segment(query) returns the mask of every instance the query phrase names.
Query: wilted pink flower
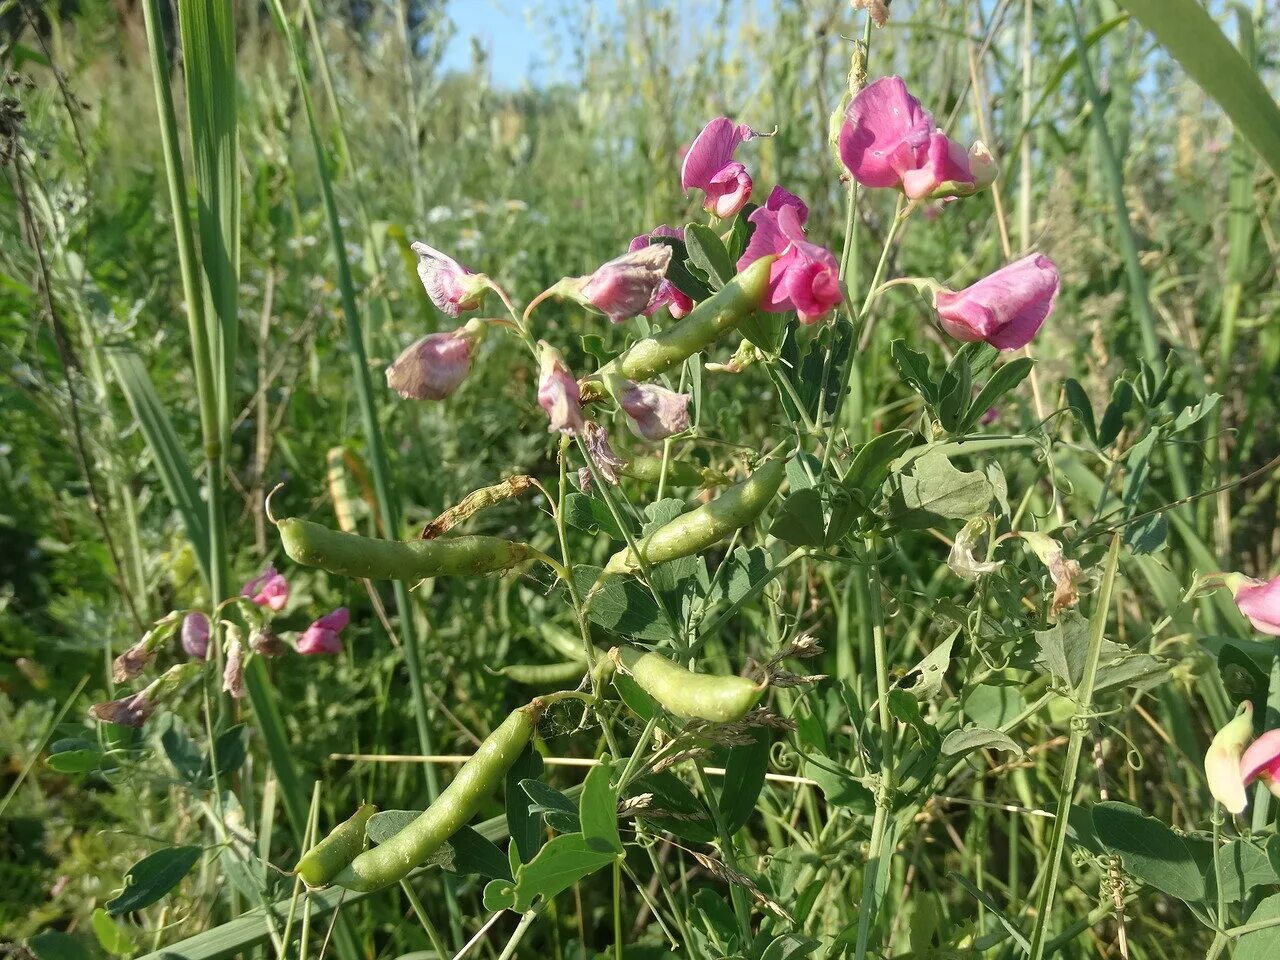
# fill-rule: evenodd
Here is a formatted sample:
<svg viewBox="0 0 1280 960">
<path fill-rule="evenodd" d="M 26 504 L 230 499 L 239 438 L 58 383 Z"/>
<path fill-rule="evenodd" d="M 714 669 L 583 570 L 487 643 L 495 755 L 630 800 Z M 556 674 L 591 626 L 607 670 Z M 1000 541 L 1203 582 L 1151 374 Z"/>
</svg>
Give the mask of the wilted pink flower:
<svg viewBox="0 0 1280 960">
<path fill-rule="evenodd" d="M 579 386 L 558 352 L 544 341 L 539 341 L 540 373 L 538 391 L 538 401 L 549 417 L 551 432 L 558 431 L 567 435 L 577 435 L 584 427 Z"/>
<path fill-rule="evenodd" d="M 765 205 L 752 213 L 749 219 L 756 228 L 738 265 L 740 271 L 761 257 L 772 254 L 778 257 L 770 269 L 769 289 L 760 307 L 769 312 L 796 311 L 801 321 L 807 324 L 816 322 L 838 304 L 841 298 L 838 263 L 831 252 L 806 240 L 803 225 L 808 216 L 808 209 L 801 200 L 780 187 L 775 187 Z"/>
<path fill-rule="evenodd" d="M 242 642 L 239 635 L 232 633 L 225 649 L 225 660 L 223 674 L 223 691 L 236 699 L 243 699 L 246 695 L 244 675 L 244 651 Z"/>
<path fill-rule="evenodd" d="M 156 704 L 147 697 L 147 690 L 143 691 L 112 701 L 92 705 L 90 709 L 91 716 L 102 721 L 129 727 L 140 728 L 155 710 Z"/>
<path fill-rule="evenodd" d="M 1216 734 L 1206 754 L 1204 764 L 1207 784 L 1213 797 L 1232 814 L 1242 813 L 1247 804 L 1244 782 L 1241 771 L 1242 754 L 1252 735 L 1252 704 L 1245 700 L 1237 710 L 1236 716 Z"/>
<path fill-rule="evenodd" d="M 1256 780 L 1262 781 L 1274 796 L 1280 798 L 1280 729 L 1273 729 L 1262 734 L 1244 752 L 1240 761 L 1240 775 L 1243 785 L 1247 786 Z"/>
<path fill-rule="evenodd" d="M 272 629 L 264 627 L 251 629 L 249 636 L 249 647 L 253 653 L 270 658 L 278 656 L 286 652 L 289 648 Z"/>
<path fill-rule="evenodd" d="M 582 439 L 588 455 L 606 483 L 618 484 L 618 471 L 627 463 L 615 453 L 609 443 L 607 431 L 594 421 L 586 421 Z M 582 484 L 582 477 L 580 473 L 579 480 L 585 492 L 587 486 Z M 588 470 L 586 479 L 590 480 L 590 471 Z"/>
<path fill-rule="evenodd" d="M 411 244 L 411 249 L 419 255 L 418 274 L 429 297 L 440 310 L 455 318 L 463 311 L 476 309 L 481 305 L 488 280 L 484 275 L 474 273 L 450 257 L 420 241 Z"/>
<path fill-rule="evenodd" d="M 253 603 L 278 612 L 286 605 L 289 594 L 289 585 L 285 578 L 277 572 L 273 565 L 269 565 L 260 575 L 250 580 L 244 585 L 241 595 L 250 598 Z"/>
<path fill-rule="evenodd" d="M 470 372 L 472 357 L 472 341 L 462 330 L 429 334 L 412 344 L 386 369 L 386 379 L 389 387 L 404 398 L 423 400 L 442 400 L 454 392 Z"/>
<path fill-rule="evenodd" d="M 938 129 L 932 117 L 908 91 L 901 78 L 889 75 L 870 84 L 857 94 L 848 106 L 839 138 L 839 151 L 844 165 L 855 180 L 868 188 L 900 188 L 909 199 L 967 196 L 990 184 L 996 174 L 995 166 L 985 147 L 976 143 L 970 154 Z"/>
<path fill-rule="evenodd" d="M 663 306 L 667 306 L 672 317 L 678 319 L 686 315 L 693 307 L 693 300 L 682 292 L 669 279 L 663 278 L 648 305 L 642 312 L 644 316 L 650 316 Z M 648 233 L 634 238 L 629 245 L 629 251 L 633 252 L 651 245 L 654 237 L 671 237 L 683 240 L 684 234 L 683 229 L 660 225 Z"/>
<path fill-rule="evenodd" d="M 627 253 L 604 264 L 589 276 L 569 280 L 560 290 L 563 294 L 608 316 L 611 322 L 619 323 L 643 313 L 654 299 L 663 280 L 672 255 L 672 248 L 663 243 L 644 247 Z"/>
<path fill-rule="evenodd" d="M 154 651 L 148 642 L 148 638 L 144 637 L 113 660 L 112 671 L 112 680 L 117 683 L 123 683 L 142 674 L 154 657 Z"/>
<path fill-rule="evenodd" d="M 341 653 L 342 643 L 339 633 L 349 624 L 349 613 L 345 607 L 340 607 L 330 613 L 314 621 L 298 639 L 296 648 L 300 654 L 307 655 Z"/>
<path fill-rule="evenodd" d="M 1267 581 L 1247 578 L 1237 574 L 1228 578 L 1237 606 L 1259 632 L 1274 636 L 1280 636 L 1280 576 Z"/>
<path fill-rule="evenodd" d="M 612 387 L 614 395 L 627 418 L 628 427 L 639 437 L 651 441 L 661 440 L 688 429 L 690 420 L 687 408 L 692 396 L 651 384 L 638 384 L 630 381 L 620 380 Z"/>
<path fill-rule="evenodd" d="M 1001 350 L 1016 350 L 1028 344 L 1053 310 L 1060 284 L 1058 271 L 1051 259 L 1040 254 L 1032 254 L 995 272 L 960 291 L 938 290 L 934 295 L 934 303 L 941 325 L 951 336 L 963 341 L 982 340 Z"/>
<path fill-rule="evenodd" d="M 181 642 L 184 650 L 190 657 L 202 660 L 207 659 L 211 627 L 208 617 L 200 611 L 194 611 L 187 614 L 183 620 L 181 630 Z"/>
<path fill-rule="evenodd" d="M 752 180 L 744 165 L 732 159 L 737 147 L 742 143 L 761 135 L 745 124 L 735 124 L 726 117 L 717 117 L 708 123 L 691 144 L 683 160 L 681 172 L 681 183 L 686 192 L 692 189 L 701 189 L 705 192 L 704 209 L 721 218 L 732 217 L 749 201 L 752 188 Z"/>
</svg>

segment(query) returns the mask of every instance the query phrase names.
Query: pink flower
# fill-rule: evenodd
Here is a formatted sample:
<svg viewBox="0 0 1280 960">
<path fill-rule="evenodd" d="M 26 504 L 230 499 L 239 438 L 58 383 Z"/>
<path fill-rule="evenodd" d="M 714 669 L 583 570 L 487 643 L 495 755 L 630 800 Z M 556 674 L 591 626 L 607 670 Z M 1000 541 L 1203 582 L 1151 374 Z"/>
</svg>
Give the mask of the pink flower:
<svg viewBox="0 0 1280 960">
<path fill-rule="evenodd" d="M 672 317 L 678 319 L 686 315 L 693 307 L 693 299 L 681 292 L 670 280 L 663 278 L 648 305 L 642 312 L 644 316 L 650 316 L 663 306 L 667 306 Z M 661 224 L 647 234 L 635 237 L 629 244 L 629 253 L 652 245 L 654 237 L 671 237 L 683 240 L 684 234 L 683 229 L 669 227 Z"/>
<path fill-rule="evenodd" d="M 296 646 L 299 653 L 305 655 L 334 654 L 342 652 L 342 643 L 339 633 L 349 624 L 349 613 L 345 607 L 339 607 L 330 613 L 314 621 L 298 639 Z"/>
<path fill-rule="evenodd" d="M 489 280 L 483 275 L 475 273 L 443 253 L 418 240 L 411 244 L 411 249 L 419 255 L 418 274 L 430 299 L 442 311 L 455 319 L 463 311 L 478 309 L 481 304 Z"/>
<path fill-rule="evenodd" d="M 1267 581 L 1257 580 L 1234 575 L 1232 586 L 1235 600 L 1239 609 L 1259 632 L 1274 636 L 1280 636 L 1280 576 Z"/>
<path fill-rule="evenodd" d="M 749 200 L 753 184 L 745 166 L 732 159 L 737 147 L 742 143 L 761 135 L 745 124 L 735 124 L 726 117 L 717 117 L 708 123 L 691 144 L 683 160 L 681 172 L 681 183 L 686 192 L 692 189 L 701 189 L 705 192 L 704 209 L 721 218 L 733 217 Z"/>
<path fill-rule="evenodd" d="M 593 421 L 586 421 L 583 437 L 583 442 L 589 456 L 603 479 L 608 483 L 617 485 L 619 477 L 618 471 L 627 463 L 615 453 L 609 443 L 608 434 L 605 429 Z M 579 483 L 585 493 L 588 489 L 591 476 L 590 470 L 583 467 L 579 474 Z M 583 470 L 587 475 L 584 483 Z"/>
<path fill-rule="evenodd" d="M 1246 749 L 1241 757 L 1239 771 L 1243 785 L 1247 786 L 1256 780 L 1261 780 L 1275 796 L 1280 797 L 1280 728 L 1262 734 Z"/>
<path fill-rule="evenodd" d="M 970 154 L 938 129 L 932 117 L 908 91 L 900 77 L 888 75 L 863 88 L 850 102 L 839 137 L 839 149 L 842 161 L 856 182 L 870 188 L 899 188 L 912 200 L 925 198 L 967 196 L 990 184 L 997 174 L 986 147 L 976 143 Z"/>
<path fill-rule="evenodd" d="M 672 248 L 664 244 L 643 246 L 605 263 L 590 275 L 569 281 L 563 289 L 564 294 L 608 316 L 610 322 L 619 323 L 643 313 L 654 300 L 662 283 L 672 255 Z"/>
<path fill-rule="evenodd" d="M 253 603 L 278 612 L 286 605 L 289 594 L 289 585 L 285 578 L 277 572 L 273 565 L 269 565 L 260 575 L 247 582 L 243 587 L 241 595 L 250 598 Z"/>
<path fill-rule="evenodd" d="M 808 216 L 808 208 L 801 200 L 780 187 L 775 187 L 765 205 L 752 213 L 748 219 L 756 227 L 737 267 L 742 270 L 761 257 L 772 254 L 779 256 L 770 269 L 769 289 L 760 307 L 769 312 L 784 312 L 795 310 L 803 324 L 815 323 L 841 301 L 838 263 L 829 250 L 807 241 L 802 227 Z"/>
<path fill-rule="evenodd" d="M 184 617 L 181 628 L 181 642 L 184 650 L 192 659 L 207 660 L 211 626 L 209 619 L 203 612 L 193 611 Z"/>
<path fill-rule="evenodd" d="M 622 379 L 612 386 L 614 395 L 627 418 L 627 423 L 632 432 L 640 438 L 652 441 L 662 440 L 688 429 L 690 422 L 687 407 L 691 399 L 691 395 L 678 393 L 657 385 L 636 383 Z"/>
<path fill-rule="evenodd" d="M 1032 254 L 995 272 L 957 293 L 942 288 L 934 294 L 934 303 L 941 325 L 951 336 L 963 341 L 982 340 L 1001 350 L 1016 350 L 1029 343 L 1053 310 L 1060 284 L 1058 270 L 1049 258 L 1039 254 Z"/>
<path fill-rule="evenodd" d="M 580 391 L 577 383 L 558 352 L 544 341 L 539 341 L 540 374 L 538 392 L 538 403 L 549 415 L 551 433 L 557 431 L 567 435 L 576 435 L 583 429 L 584 423 L 582 414 Z"/>
<path fill-rule="evenodd" d="M 406 348 L 386 371 L 387 385 L 403 398 L 423 400 L 442 400 L 454 392 L 470 372 L 472 357 L 472 340 L 460 330 L 427 335 Z"/>
</svg>

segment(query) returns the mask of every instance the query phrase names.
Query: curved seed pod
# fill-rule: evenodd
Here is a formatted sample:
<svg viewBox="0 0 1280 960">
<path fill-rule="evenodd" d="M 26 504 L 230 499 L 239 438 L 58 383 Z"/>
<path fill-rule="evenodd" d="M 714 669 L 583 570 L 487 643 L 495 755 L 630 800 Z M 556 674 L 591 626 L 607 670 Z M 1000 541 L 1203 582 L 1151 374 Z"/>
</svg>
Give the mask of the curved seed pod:
<svg viewBox="0 0 1280 960">
<path fill-rule="evenodd" d="M 678 486 L 715 486 L 727 484 L 729 479 L 723 474 L 710 468 L 704 468 L 685 462 L 668 460 L 666 468 L 666 479 L 668 483 Z M 661 456 L 637 456 L 625 464 L 619 471 L 623 475 L 646 482 L 657 483 L 663 475 Z"/>
<path fill-rule="evenodd" d="M 637 543 L 637 547 L 646 562 L 651 565 L 695 554 L 754 521 L 778 491 L 785 476 L 786 460 L 781 459 L 768 462 L 745 480 L 731 487 L 714 500 L 677 517 Z M 601 579 L 612 574 L 633 573 L 640 569 L 640 562 L 628 547 L 613 555 L 602 572 Z"/>
<path fill-rule="evenodd" d="M 629 647 L 613 648 L 612 654 L 638 685 L 666 710 L 680 717 L 722 723 L 737 722 L 759 702 L 766 686 L 738 676 L 725 676 L 692 672 L 653 652 L 645 652 Z"/>
<path fill-rule="evenodd" d="M 771 267 L 776 257 L 766 256 L 755 261 L 712 296 L 696 306 L 688 315 L 666 330 L 637 342 L 623 354 L 598 371 L 597 376 L 609 373 L 634 381 L 648 380 L 675 367 L 688 357 L 704 349 L 724 333 L 735 327 L 758 308 L 767 290 Z"/>
<path fill-rule="evenodd" d="M 580 680 L 588 671 L 586 661 L 569 661 L 560 663 L 546 664 L 516 664 L 506 666 L 495 672 L 521 684 L 546 687 L 559 685 Z"/>
<path fill-rule="evenodd" d="M 374 804 L 362 803 L 355 813 L 309 850 L 299 861 L 295 871 L 309 887 L 323 886 L 328 883 L 364 849 L 366 836 L 366 824 L 377 809 Z"/>
<path fill-rule="evenodd" d="M 474 575 L 506 570 L 530 556 L 532 548 L 528 544 L 487 536 L 466 536 L 437 540 L 396 541 L 365 537 L 338 531 L 306 520 L 286 518 L 277 523 L 286 554 L 296 562 L 346 576 L 365 579 L 414 581 L 444 575 Z"/>
<path fill-rule="evenodd" d="M 333 879 L 335 884 L 359 892 L 376 890 L 401 880 L 438 850 L 448 839 L 471 819 L 481 803 L 494 792 L 529 741 L 541 710 L 541 703 L 536 699 L 530 704 L 512 711 L 503 723 L 488 736 L 436 800 L 412 822 L 389 840 L 359 855 Z"/>
</svg>

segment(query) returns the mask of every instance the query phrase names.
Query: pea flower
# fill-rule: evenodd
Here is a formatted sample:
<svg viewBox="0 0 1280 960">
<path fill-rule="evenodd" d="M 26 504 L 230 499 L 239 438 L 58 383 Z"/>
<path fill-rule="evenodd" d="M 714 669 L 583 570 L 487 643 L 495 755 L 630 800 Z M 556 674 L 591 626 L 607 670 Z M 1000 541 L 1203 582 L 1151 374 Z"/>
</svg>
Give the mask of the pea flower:
<svg viewBox="0 0 1280 960">
<path fill-rule="evenodd" d="M 841 300 L 838 263 L 831 252 L 807 240 L 803 228 L 809 209 L 799 198 L 780 187 L 775 187 L 763 207 L 756 209 L 748 219 L 756 228 L 738 264 L 740 271 L 761 257 L 772 254 L 778 257 L 770 268 L 769 288 L 760 307 L 769 312 L 795 311 L 802 323 L 813 324 L 832 310 Z"/>
<path fill-rule="evenodd" d="M 609 443 L 607 431 L 594 421 L 586 421 L 583 436 L 583 442 L 588 455 L 603 479 L 608 483 L 617 485 L 619 478 L 619 470 L 627 463 L 615 453 Z M 581 470 L 579 474 L 579 483 L 585 493 L 588 489 L 591 477 L 591 471 L 584 468 L 585 474 L 585 482 Z"/>
<path fill-rule="evenodd" d="M 222 690 L 235 699 L 243 699 L 246 695 L 246 691 L 244 673 L 245 665 L 243 644 L 238 633 L 228 629 L 228 639 L 225 650 L 225 658 Z"/>
<path fill-rule="evenodd" d="M 1267 581 L 1249 578 L 1239 574 L 1231 574 L 1224 578 L 1227 585 L 1233 592 L 1235 601 L 1240 610 L 1258 631 L 1273 636 L 1280 636 L 1280 576 Z"/>
<path fill-rule="evenodd" d="M 674 283 L 664 277 L 658 286 L 648 305 L 641 313 L 645 316 L 650 316 L 662 307 L 666 305 L 672 317 L 678 319 L 688 314 L 694 305 L 692 299 L 677 288 Z M 633 238 L 629 246 L 629 253 L 652 245 L 654 237 L 669 237 L 683 240 L 684 234 L 683 229 L 660 225 L 648 233 Z"/>
<path fill-rule="evenodd" d="M 302 655 L 333 654 L 342 652 L 341 630 L 345 629 L 349 622 L 349 613 L 346 607 L 339 607 L 330 613 L 314 621 L 299 638 L 297 642 L 297 650 Z"/>
<path fill-rule="evenodd" d="M 651 441 L 662 440 L 688 429 L 691 421 L 687 409 L 692 395 L 678 393 L 663 387 L 651 384 L 640 384 L 618 378 L 608 378 L 608 387 L 626 416 L 629 429 L 638 437 Z"/>
<path fill-rule="evenodd" d="M 1257 780 L 1261 781 L 1275 797 L 1280 798 L 1280 728 L 1262 733 L 1244 752 L 1240 761 L 1240 774 L 1242 782 L 1246 786 Z"/>
<path fill-rule="evenodd" d="M 551 433 L 557 431 L 567 435 L 578 435 L 584 427 L 579 386 L 558 352 L 544 341 L 539 341 L 539 356 L 540 372 L 538 392 L 538 403 L 549 415 Z"/>
<path fill-rule="evenodd" d="M 911 200 L 968 196 L 991 184 L 998 172 L 986 147 L 976 142 L 969 152 L 938 129 L 932 117 L 909 92 L 900 77 L 888 75 L 870 84 L 854 97 L 847 108 L 838 143 L 841 160 L 855 181 L 868 188 L 899 188 Z"/>
<path fill-rule="evenodd" d="M 940 287 L 934 288 L 933 301 L 941 325 L 946 332 L 960 341 L 983 341 L 1001 350 L 1015 350 L 1028 345 L 1053 310 L 1060 285 L 1058 270 L 1049 258 L 1040 254 L 1032 254 L 1002 268 L 962 290 L 954 292 Z"/>
<path fill-rule="evenodd" d="M 256 605 L 268 608 L 278 613 L 286 605 L 289 594 L 289 586 L 287 580 L 277 572 L 273 565 L 268 565 L 260 575 L 247 582 L 242 589 L 241 595 L 250 599 Z"/>
<path fill-rule="evenodd" d="M 184 650 L 191 658 L 201 660 L 207 659 L 211 627 L 209 619 L 205 614 L 199 611 L 192 611 L 183 618 L 181 629 L 181 642 Z"/>
<path fill-rule="evenodd" d="M 429 297 L 436 307 L 455 319 L 461 312 L 477 309 L 481 304 L 490 280 L 485 275 L 475 273 L 445 254 L 420 241 L 411 244 L 411 249 L 420 256 L 417 271 L 420 279 Z"/>
<path fill-rule="evenodd" d="M 1215 735 L 1205 756 L 1204 767 L 1208 786 L 1212 795 L 1231 814 L 1241 814 L 1247 805 L 1245 789 L 1246 784 L 1242 772 L 1242 754 L 1252 735 L 1252 704 L 1245 700 L 1237 710 L 1236 716 Z"/>
<path fill-rule="evenodd" d="M 672 248 L 664 244 L 653 244 L 631 251 L 602 265 L 590 275 L 562 280 L 542 296 L 554 295 L 571 300 L 607 316 L 612 323 L 621 323 L 644 312 L 654 300 L 662 283 L 672 255 Z"/>
<path fill-rule="evenodd" d="M 98 720 L 135 728 L 142 727 L 147 719 L 152 716 L 158 707 L 173 699 L 185 684 L 200 671 L 200 665 L 191 662 L 172 667 L 142 690 L 119 699 L 93 705 L 89 713 Z"/>
<path fill-rule="evenodd" d="M 452 394 L 469 374 L 473 357 L 473 341 L 477 339 L 483 327 L 473 319 L 464 327 L 453 331 L 433 333 L 421 338 L 406 348 L 386 370 L 386 379 L 389 387 L 405 399 L 442 400 Z"/>
<path fill-rule="evenodd" d="M 171 612 L 157 622 L 134 644 L 115 659 L 112 666 L 112 677 L 114 682 L 122 683 L 141 675 L 151 663 L 161 646 L 172 636 L 179 626 L 179 615 L 175 612 Z"/>
<path fill-rule="evenodd" d="M 736 124 L 728 118 L 721 116 L 710 121 L 697 136 L 684 156 L 681 172 L 681 182 L 684 190 L 699 189 L 705 192 L 704 209 L 720 218 L 733 217 L 749 200 L 753 185 L 752 179 L 743 164 L 732 159 L 739 144 L 762 135 L 745 124 Z"/>
</svg>

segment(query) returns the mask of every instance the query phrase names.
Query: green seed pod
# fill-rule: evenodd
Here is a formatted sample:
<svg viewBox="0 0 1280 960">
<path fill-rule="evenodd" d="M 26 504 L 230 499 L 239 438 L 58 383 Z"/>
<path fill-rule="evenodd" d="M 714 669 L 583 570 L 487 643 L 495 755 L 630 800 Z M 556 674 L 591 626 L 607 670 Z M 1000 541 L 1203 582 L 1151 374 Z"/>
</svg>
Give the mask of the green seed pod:
<svg viewBox="0 0 1280 960">
<path fill-rule="evenodd" d="M 677 517 L 636 544 L 646 563 L 652 565 L 695 554 L 754 521 L 776 494 L 785 476 L 786 460 L 781 459 L 768 462 L 745 480 L 727 490 L 714 500 Z M 614 574 L 634 573 L 642 567 L 629 547 L 613 554 L 602 572 L 601 578 Z"/>
<path fill-rule="evenodd" d="M 373 804 L 363 803 L 351 817 L 338 826 L 326 837 L 310 849 L 299 861 L 295 872 L 301 877 L 308 887 L 316 887 L 326 885 L 364 849 L 366 836 L 366 824 L 377 809 Z"/>
<path fill-rule="evenodd" d="M 376 890 L 399 881 L 428 859 L 456 832 L 473 817 L 481 803 L 494 792 L 531 738 L 542 705 L 536 699 L 530 704 L 512 711 L 503 723 L 489 735 L 432 804 L 407 826 L 387 841 L 359 855 L 333 879 L 335 884 L 359 892 Z"/>
<path fill-rule="evenodd" d="M 675 460 L 668 460 L 666 467 L 666 483 L 678 486 L 716 486 L 728 483 L 728 478 L 718 471 Z M 663 473 L 661 456 L 637 456 L 624 465 L 619 471 L 622 475 L 650 483 L 658 483 Z"/>
<path fill-rule="evenodd" d="M 754 262 L 713 295 L 695 307 L 689 314 L 667 329 L 640 341 L 599 371 L 598 375 L 609 373 L 634 381 L 649 380 L 677 366 L 690 356 L 703 350 L 723 334 L 737 326 L 758 308 L 767 291 L 770 269 L 776 257 L 765 256 Z"/>
<path fill-rule="evenodd" d="M 286 554 L 296 562 L 345 576 L 375 580 L 397 580 L 414 581 L 444 575 L 475 575 L 506 570 L 530 556 L 529 544 L 485 536 L 465 536 L 436 540 L 395 541 L 365 537 L 334 530 L 325 526 L 296 518 L 286 518 L 277 523 Z"/>
<path fill-rule="evenodd" d="M 741 677 L 694 673 L 653 652 L 645 652 L 629 647 L 617 647 L 611 653 L 643 690 L 665 709 L 679 717 L 725 723 L 738 721 L 759 702 L 766 686 Z"/>
</svg>

